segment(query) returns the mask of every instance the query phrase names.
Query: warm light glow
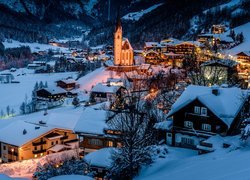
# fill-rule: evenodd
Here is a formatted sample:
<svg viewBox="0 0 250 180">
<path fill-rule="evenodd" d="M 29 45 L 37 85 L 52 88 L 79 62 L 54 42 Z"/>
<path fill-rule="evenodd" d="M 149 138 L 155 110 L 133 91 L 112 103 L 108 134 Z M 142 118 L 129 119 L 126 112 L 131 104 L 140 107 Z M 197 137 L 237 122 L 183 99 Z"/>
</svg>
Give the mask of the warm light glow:
<svg viewBox="0 0 250 180">
<path fill-rule="evenodd" d="M 14 152 L 14 148 L 13 149 L 12 147 L 11 152 Z"/>
</svg>

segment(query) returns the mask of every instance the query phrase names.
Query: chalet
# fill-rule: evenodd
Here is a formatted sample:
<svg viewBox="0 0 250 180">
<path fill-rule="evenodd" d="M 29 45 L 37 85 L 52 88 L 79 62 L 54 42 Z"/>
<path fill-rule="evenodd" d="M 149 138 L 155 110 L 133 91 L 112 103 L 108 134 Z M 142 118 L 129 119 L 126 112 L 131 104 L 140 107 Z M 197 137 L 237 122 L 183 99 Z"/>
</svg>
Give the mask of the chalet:
<svg viewBox="0 0 250 180">
<path fill-rule="evenodd" d="M 100 83 L 99 83 L 93 87 L 90 92 L 91 92 L 90 98 L 91 96 L 91 101 L 100 102 L 109 101 L 113 103 L 116 97 L 121 95 L 122 91 L 123 88 L 120 86 L 112 86 Z"/>
<path fill-rule="evenodd" d="M 79 146 L 83 151 L 84 155 L 94 151 L 107 147 L 115 147 L 119 145 L 119 143 L 116 136 L 113 136 L 114 131 L 110 132 L 106 132 L 105 129 L 107 129 L 106 118 L 107 111 L 101 109 L 96 106 L 97 107 L 89 107 L 84 110 L 76 124 L 74 130 L 75 133 L 78 134 L 79 140 Z"/>
<path fill-rule="evenodd" d="M 237 61 L 229 60 L 211 60 L 201 64 L 201 68 L 204 76 L 209 82 L 210 79 L 213 84 L 215 83 L 220 85 L 223 84 L 227 84 L 231 79 L 232 81 L 233 76 L 237 75 L 237 68 L 239 63 L 235 62 Z"/>
<path fill-rule="evenodd" d="M 123 83 L 124 80 L 120 78 L 108 78 L 107 80 L 107 84 L 110 86 L 124 86 L 124 81 Z"/>
<path fill-rule="evenodd" d="M 70 130 L 58 128 L 56 128 L 53 126 L 49 126 L 41 122 L 42 123 L 35 124 L 23 121 L 20 120 L 10 124 L 5 127 L 1 129 L 0 136 L 0 154 L 2 162 L 9 162 L 29 159 L 41 157 L 48 154 L 56 152 L 64 151 L 65 150 L 72 149 L 78 146 L 77 136 Z"/>
<path fill-rule="evenodd" d="M 47 88 L 43 88 L 41 89 L 36 91 L 38 101 L 39 100 L 51 102 L 57 101 L 61 100 L 65 98 L 67 94 L 67 91 L 63 89 L 60 87 L 51 87 Z"/>
<path fill-rule="evenodd" d="M 150 51 L 146 51 L 144 54 L 145 59 L 145 63 L 150 64 L 161 64 L 159 63 L 163 62 L 163 58 L 161 57 L 161 53 L 154 50 L 148 50 Z"/>
<path fill-rule="evenodd" d="M 213 25 L 211 28 L 211 32 L 214 34 L 221 34 L 225 32 L 226 30 L 226 26 L 221 24 L 217 24 L 219 25 Z"/>
<path fill-rule="evenodd" d="M 235 87 L 231 88 L 225 88 L 214 86 L 210 87 L 190 85 L 186 89 L 183 93 L 173 105 L 170 111 L 167 116 L 169 118 L 171 117 L 173 121 L 172 129 L 167 131 L 167 144 L 171 145 L 196 149 L 203 141 L 212 136 L 217 135 L 226 136 L 231 135 L 235 135 L 240 133 L 241 118 L 241 113 L 246 105 L 248 96 L 246 91 L 240 89 Z"/>
<path fill-rule="evenodd" d="M 242 69 L 248 69 L 246 70 L 250 71 L 250 51 L 242 51 L 244 52 L 240 52 L 236 54 L 237 58 L 238 63 L 239 62 Z"/>
<path fill-rule="evenodd" d="M 111 156 L 113 151 L 115 151 L 115 148 L 105 148 L 92 152 L 86 155 L 83 159 L 89 166 L 91 172 L 95 172 L 94 175 L 96 179 L 104 179 L 108 174 L 110 168 L 112 164 L 112 160 Z"/>
<path fill-rule="evenodd" d="M 56 82 L 58 87 L 60 87 L 67 91 L 69 91 L 78 87 L 79 87 L 76 81 L 75 80 L 70 78 L 71 79 L 60 80 Z"/>
</svg>

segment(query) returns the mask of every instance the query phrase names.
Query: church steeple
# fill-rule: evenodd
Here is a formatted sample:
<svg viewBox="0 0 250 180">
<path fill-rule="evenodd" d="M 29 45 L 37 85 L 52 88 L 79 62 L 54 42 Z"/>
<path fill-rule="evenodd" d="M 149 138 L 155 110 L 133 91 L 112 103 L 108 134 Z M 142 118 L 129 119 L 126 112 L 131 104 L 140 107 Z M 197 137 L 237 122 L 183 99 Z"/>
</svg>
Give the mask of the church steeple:
<svg viewBox="0 0 250 180">
<path fill-rule="evenodd" d="M 117 14 L 116 22 L 116 26 L 115 31 L 116 31 L 121 28 L 122 28 L 120 14 L 120 6 L 119 6 Z"/>
</svg>

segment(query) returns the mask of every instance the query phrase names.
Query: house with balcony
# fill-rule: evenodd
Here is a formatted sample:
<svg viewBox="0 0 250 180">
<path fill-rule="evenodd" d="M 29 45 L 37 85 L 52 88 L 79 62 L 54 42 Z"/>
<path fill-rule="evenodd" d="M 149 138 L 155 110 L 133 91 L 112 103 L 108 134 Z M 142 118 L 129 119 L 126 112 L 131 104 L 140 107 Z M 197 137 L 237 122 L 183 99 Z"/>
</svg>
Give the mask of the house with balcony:
<svg viewBox="0 0 250 180">
<path fill-rule="evenodd" d="M 76 135 L 71 130 L 59 128 L 55 128 L 55 126 L 50 126 L 43 122 L 37 123 L 38 124 L 18 120 L 12 123 L 1 129 L 0 134 L 0 155 L 2 162 L 10 162 L 24 160 L 41 157 L 45 155 L 71 149 L 78 147 L 78 140 Z"/>
<path fill-rule="evenodd" d="M 120 133 L 114 130 L 109 130 L 106 122 L 107 112 L 104 108 L 100 108 L 105 106 L 107 104 L 103 103 L 101 104 L 86 108 L 83 112 L 75 125 L 74 130 L 74 132 L 78 135 L 79 139 L 79 146 L 83 151 L 84 155 L 97 150 L 108 147 L 115 147 L 120 146 L 119 139 L 117 136 Z"/>
<path fill-rule="evenodd" d="M 216 86 L 208 87 L 203 86 L 189 85 L 183 93 L 173 105 L 170 111 L 167 116 L 168 118 L 172 118 L 172 127 L 167 130 L 167 135 L 166 140 L 169 145 L 189 148 L 196 149 L 203 147 L 210 148 L 211 151 L 213 145 L 207 145 L 204 141 L 209 138 L 216 135 L 225 136 L 229 136 L 239 134 L 241 125 L 242 117 L 242 112 L 246 110 L 244 108 L 249 102 L 249 95 L 246 91 L 236 87 L 230 88 L 225 88 Z"/>
</svg>

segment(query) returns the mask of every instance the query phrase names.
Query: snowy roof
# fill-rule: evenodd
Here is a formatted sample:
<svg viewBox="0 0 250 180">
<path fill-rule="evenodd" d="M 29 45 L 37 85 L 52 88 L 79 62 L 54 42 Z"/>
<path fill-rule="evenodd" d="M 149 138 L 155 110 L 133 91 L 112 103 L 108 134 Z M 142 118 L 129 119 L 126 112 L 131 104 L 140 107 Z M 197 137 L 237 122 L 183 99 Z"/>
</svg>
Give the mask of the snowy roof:
<svg viewBox="0 0 250 180">
<path fill-rule="evenodd" d="M 32 140 L 37 138 L 43 134 L 45 134 L 55 128 L 50 126 L 45 126 L 34 124 L 28 122 L 22 121 L 16 121 L 1 129 L 0 134 L 0 141 L 3 142 L 13 145 L 18 146 L 22 146 L 22 145 L 27 143 Z"/>
<path fill-rule="evenodd" d="M 56 94 L 67 93 L 67 91 L 60 87 L 55 86 L 51 86 L 47 88 L 42 88 L 52 94 Z"/>
<path fill-rule="evenodd" d="M 227 60 L 223 60 L 217 59 L 219 60 L 210 60 L 205 62 L 200 65 L 203 66 L 207 66 L 215 64 L 219 64 L 224 66 L 233 67 L 239 64 L 238 62 L 228 59 Z"/>
<path fill-rule="evenodd" d="M 198 86 L 194 85 L 189 85 L 183 93 L 173 105 L 170 112 L 169 112 L 167 116 L 169 117 L 171 116 L 195 100 L 198 100 L 209 109 L 219 118 L 229 127 L 241 109 L 245 101 L 246 94 L 245 91 L 244 91 L 239 88 L 234 87 L 232 88 L 223 88 L 217 87 L 219 91 L 219 95 L 215 95 L 211 92 L 213 87 Z"/>
<path fill-rule="evenodd" d="M 250 56 L 250 51 L 243 51 L 236 54 L 237 55 L 238 55 L 242 53 L 243 53 L 248 56 Z"/>
<path fill-rule="evenodd" d="M 65 149 L 71 149 L 71 147 L 66 145 L 60 144 L 56 144 L 56 145 L 48 149 L 48 151 L 59 152 Z"/>
<path fill-rule="evenodd" d="M 94 152 L 92 152 L 88 154 L 84 157 L 84 161 L 86 161 L 90 166 L 94 166 L 108 168 L 111 166 L 112 162 L 111 156 L 112 152 L 112 151 L 116 150 L 113 148 L 105 148 L 98 150 Z"/>
<path fill-rule="evenodd" d="M 162 130 L 167 130 L 171 129 L 172 125 L 173 125 L 173 121 L 171 120 L 165 120 L 167 121 L 160 122 L 155 124 L 154 127 L 154 128 Z"/>
<path fill-rule="evenodd" d="M 75 83 L 77 82 L 73 79 L 65 79 L 61 80 L 58 80 L 64 82 L 66 84 L 70 84 Z"/>
<path fill-rule="evenodd" d="M 95 134 L 104 135 L 104 128 L 106 128 L 107 127 L 106 122 L 106 110 L 96 109 L 94 105 L 94 107 L 89 107 L 85 109 L 84 110 L 80 117 L 75 126 L 74 131 L 80 133 Z"/>
<path fill-rule="evenodd" d="M 128 49 L 133 50 L 133 49 L 128 39 L 126 38 L 124 38 L 122 42 L 122 49 Z"/>
<path fill-rule="evenodd" d="M 94 178 L 88 176 L 80 175 L 63 175 L 59 176 L 56 176 L 49 179 L 50 180 L 94 180 Z"/>
<path fill-rule="evenodd" d="M 100 83 L 99 83 L 91 89 L 91 92 L 96 92 L 111 93 L 115 93 L 119 90 L 120 86 L 108 86 L 104 84 Z"/>
</svg>

